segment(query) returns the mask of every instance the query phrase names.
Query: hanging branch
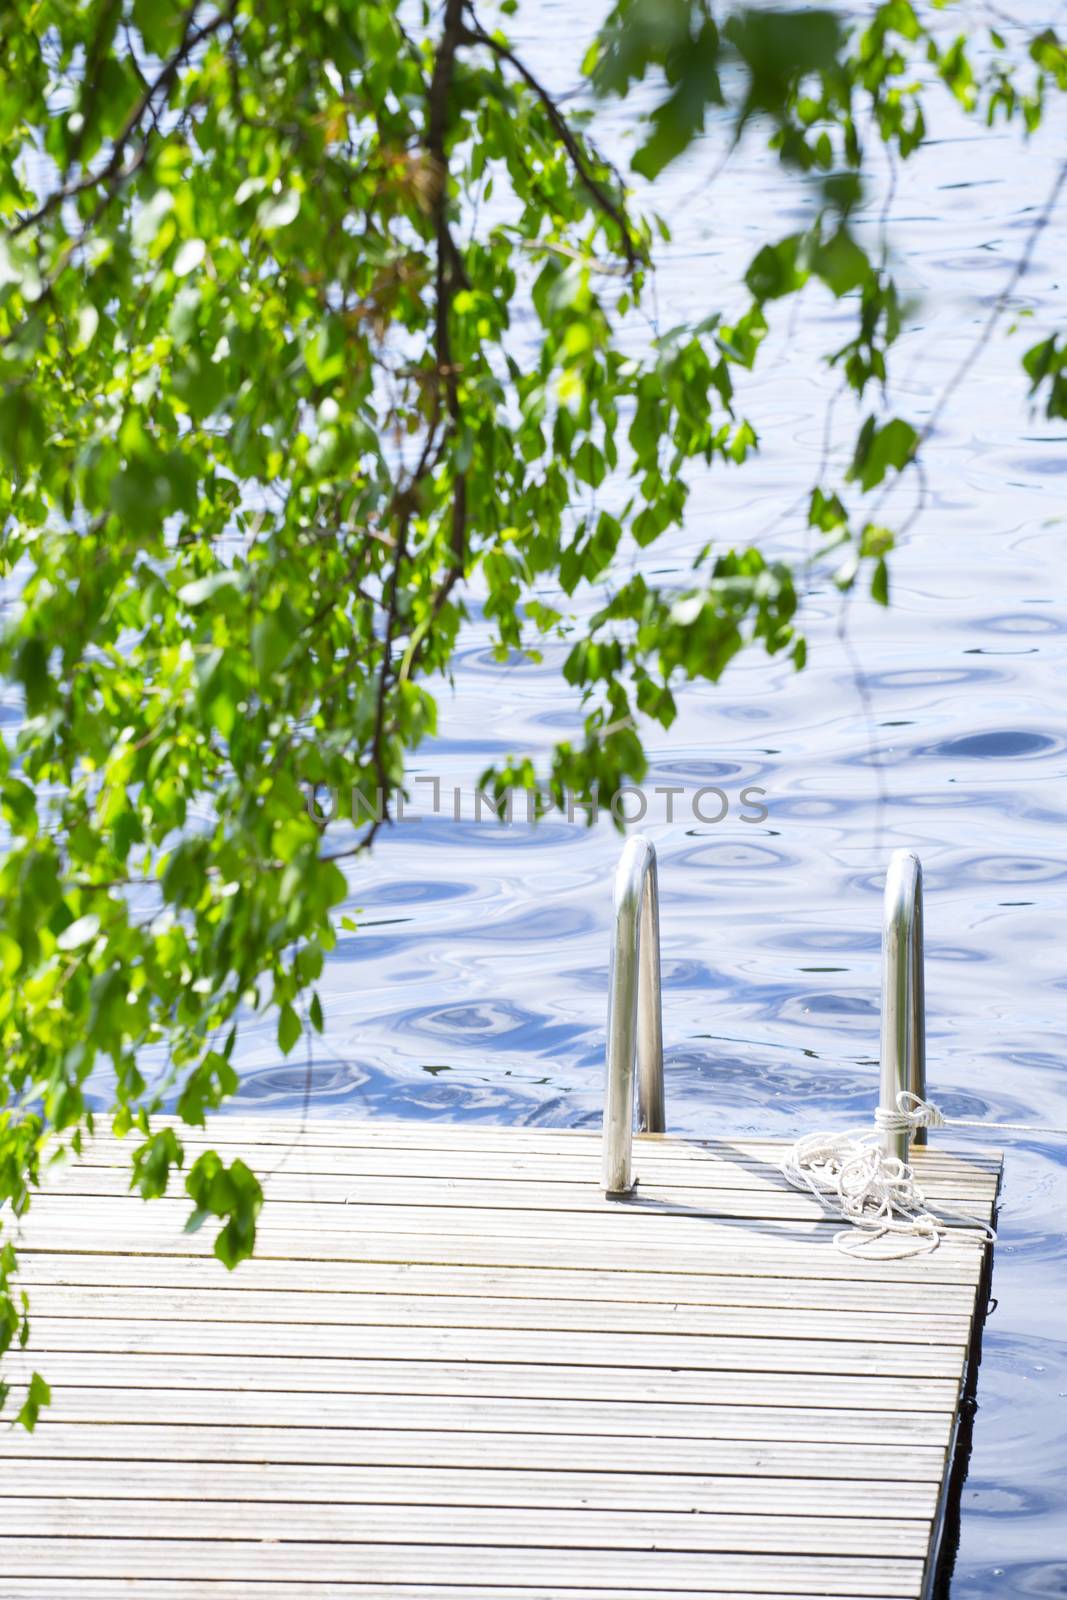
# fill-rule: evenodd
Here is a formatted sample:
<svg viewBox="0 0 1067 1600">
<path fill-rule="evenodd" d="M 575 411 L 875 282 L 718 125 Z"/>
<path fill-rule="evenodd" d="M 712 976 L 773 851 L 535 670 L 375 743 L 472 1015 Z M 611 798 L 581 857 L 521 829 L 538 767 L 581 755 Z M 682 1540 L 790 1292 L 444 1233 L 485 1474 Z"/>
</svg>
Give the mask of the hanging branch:
<svg viewBox="0 0 1067 1600">
<path fill-rule="evenodd" d="M 186 15 L 180 44 L 155 78 L 147 86 L 114 139 L 110 156 L 102 168 L 55 189 L 36 210 L 19 219 L 10 230 L 13 235 L 18 235 L 43 221 L 68 200 L 100 185 L 104 186 L 109 200 L 117 187 L 137 170 L 144 160 L 144 151 L 124 174 L 121 169 L 127 145 L 139 127 L 146 113 L 150 111 L 160 90 L 168 91 L 180 69 L 197 48 L 233 19 L 237 0 L 231 0 L 229 4 L 199 30 L 192 29 L 200 0 L 196 0 Z"/>
<path fill-rule="evenodd" d="M 565 148 L 579 178 L 599 209 L 611 220 L 619 232 L 628 269 L 632 276 L 643 263 L 643 251 L 634 237 L 628 217 L 590 170 L 580 143 L 552 95 L 512 50 L 486 30 L 478 21 L 471 8 L 470 13 L 473 26 L 464 29 L 464 37 L 468 42 L 480 44 L 508 63 L 534 93 L 542 105 L 557 136 Z"/>
</svg>

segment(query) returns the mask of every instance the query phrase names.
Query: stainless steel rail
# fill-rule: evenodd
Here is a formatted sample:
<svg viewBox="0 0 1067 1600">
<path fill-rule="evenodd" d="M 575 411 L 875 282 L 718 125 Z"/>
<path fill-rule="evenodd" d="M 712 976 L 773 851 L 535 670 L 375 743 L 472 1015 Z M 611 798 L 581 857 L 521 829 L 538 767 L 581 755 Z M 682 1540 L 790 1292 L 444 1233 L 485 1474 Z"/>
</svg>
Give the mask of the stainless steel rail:
<svg viewBox="0 0 1067 1600">
<path fill-rule="evenodd" d="M 655 848 L 649 840 L 636 836 L 626 843 L 617 869 L 614 892 L 615 915 L 609 992 L 602 1176 L 603 1189 L 610 1195 L 626 1195 L 633 1190 L 632 1155 L 634 1080 L 638 1083 L 639 1128 L 647 1132 L 665 1131 L 658 889 Z M 903 1090 L 926 1097 L 924 946 L 922 865 L 914 852 L 898 849 L 891 858 L 886 881 L 883 916 L 880 1078 L 880 1107 L 896 1111 L 898 1094 Z M 884 1132 L 885 1152 L 906 1161 L 910 1142 L 907 1132 Z M 917 1144 L 926 1144 L 927 1131 L 919 1128 L 912 1136 Z"/>
<path fill-rule="evenodd" d="M 898 849 L 891 858 L 886 881 L 883 912 L 880 1107 L 896 1111 L 898 1094 L 906 1089 L 925 1099 L 926 1093 L 924 951 L 923 924 L 923 883 L 921 863 L 913 852 Z M 903 1161 L 908 1158 L 909 1134 L 885 1131 L 882 1136 L 885 1152 Z M 925 1144 L 928 1135 L 925 1128 L 914 1133 L 915 1143 Z"/>
<path fill-rule="evenodd" d="M 658 892 L 655 848 L 649 840 L 633 836 L 625 846 L 617 869 L 614 891 L 615 920 L 612 949 L 607 1032 L 607 1074 L 603 1134 L 603 1186 L 606 1194 L 627 1194 L 633 1189 L 632 1162 L 634 1072 L 638 1078 L 639 1126 L 642 1131 L 659 1133 L 665 1131 Z"/>
</svg>

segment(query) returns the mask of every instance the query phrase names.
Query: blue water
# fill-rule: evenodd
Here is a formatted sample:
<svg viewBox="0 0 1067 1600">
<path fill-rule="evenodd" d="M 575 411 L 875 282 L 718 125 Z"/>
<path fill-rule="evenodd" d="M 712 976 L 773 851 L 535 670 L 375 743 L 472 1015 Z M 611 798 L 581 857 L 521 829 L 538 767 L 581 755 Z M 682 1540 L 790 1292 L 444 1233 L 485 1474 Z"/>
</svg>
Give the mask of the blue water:
<svg viewBox="0 0 1067 1600">
<path fill-rule="evenodd" d="M 685 786 L 680 819 L 667 823 L 664 796 L 653 796 L 641 829 L 655 840 L 661 871 L 669 1128 L 698 1135 L 863 1126 L 876 1100 L 880 897 L 885 862 L 895 846 L 916 847 L 926 866 L 930 1091 L 950 1113 L 1067 1124 L 1067 850 L 1067 612 L 1061 580 L 1067 430 L 1028 414 L 1017 354 L 1056 325 L 1067 218 L 1049 226 L 1001 327 L 937 429 L 928 451 L 931 499 L 892 567 L 892 609 L 857 600 L 842 643 L 840 595 L 821 582 L 804 599 L 811 664 L 802 675 L 750 652 L 734 663 L 721 686 L 684 689 L 675 728 L 649 732 L 654 784 Z M 352 867 L 350 912 L 363 926 L 341 938 L 321 986 L 328 1024 L 310 1063 L 315 1114 L 592 1127 L 599 1119 L 612 875 L 621 839 L 605 821 L 590 831 L 551 815 L 537 828 L 473 820 L 473 788 L 487 761 L 511 751 L 542 760 L 579 719 L 552 648 L 541 665 L 497 664 L 476 620 L 456 661 L 455 690 L 442 689 L 442 737 L 419 752 L 410 772 L 461 789 L 462 820 L 426 815 L 430 786 L 412 787 L 415 820 L 387 832 L 370 861 Z M 1064 1212 L 1067 1140 L 1018 1138 L 1008 1150 L 1003 1212 L 953 1596 L 1067 1596 Z M 1000 293 L 1050 186 L 1063 144 L 1064 116 L 1027 148 L 1014 135 L 976 130 L 939 99 L 932 104 L 930 147 L 898 176 L 888 221 L 900 276 L 916 303 L 896 357 L 891 405 L 921 424 Z M 789 558 L 808 549 L 795 504 L 814 479 L 836 380 L 818 358 L 845 338 L 853 309 L 812 292 L 799 313 L 786 306 L 741 402 L 764 441 L 759 461 L 736 473 L 717 467 L 697 480 L 684 533 L 621 562 L 680 577 L 703 544 L 758 542 Z M 704 145 L 657 183 L 652 200 L 676 231 L 656 279 L 659 325 L 739 307 L 738 274 L 763 239 L 803 223 L 808 202 L 755 145 L 742 147 L 710 187 L 723 133 L 712 127 Z M 549 82 L 563 90 L 599 12 L 590 0 L 527 3 L 517 31 Z M 293 1112 L 304 1098 L 306 1059 L 278 1058 L 273 1020 L 243 1037 L 241 1108 Z M 830 476 L 843 474 L 858 413 L 842 398 L 831 416 Z M 719 824 L 695 820 L 690 797 L 704 785 L 723 789 L 730 809 Z M 601 136 L 625 159 L 628 117 L 602 113 Z M 884 173 L 859 226 L 874 241 L 889 176 Z M 764 789 L 765 822 L 742 821 L 741 789 Z M 886 509 L 899 524 L 914 503 L 908 483 Z"/>
</svg>

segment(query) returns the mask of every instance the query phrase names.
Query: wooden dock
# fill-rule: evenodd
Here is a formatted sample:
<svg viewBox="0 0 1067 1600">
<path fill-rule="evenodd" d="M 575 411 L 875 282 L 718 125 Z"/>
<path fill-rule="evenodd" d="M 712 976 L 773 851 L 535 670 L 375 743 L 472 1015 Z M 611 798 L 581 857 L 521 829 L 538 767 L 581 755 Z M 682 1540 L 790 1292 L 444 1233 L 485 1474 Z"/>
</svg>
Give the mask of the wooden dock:
<svg viewBox="0 0 1067 1600">
<path fill-rule="evenodd" d="M 872 1265 L 843 1257 L 819 1203 L 784 1184 L 774 1144 L 647 1137 L 636 1140 L 637 1198 L 606 1201 L 598 1187 L 599 1136 L 591 1133 L 325 1121 L 307 1128 L 222 1116 L 204 1142 L 270 1176 L 256 1257 L 230 1275 L 210 1256 L 211 1233 L 182 1234 L 189 1202 L 127 1196 L 129 1147 L 103 1139 L 36 1201 L 22 1228 L 22 1281 L 31 1294 L 32 1347 L 7 1361 L 8 1378 L 41 1369 L 55 1395 L 35 1434 L 0 1428 L 0 1594 L 4 1600 L 295 1600 L 352 1595 L 353 1600 L 668 1600 L 668 1596 L 826 1596 L 910 1600 L 929 1594 L 968 1357 L 984 1308 L 984 1250 L 975 1233 L 955 1233 L 927 1257 Z M 997 1156 L 916 1150 L 918 1176 L 935 1208 L 990 1219 L 999 1181 Z"/>
</svg>

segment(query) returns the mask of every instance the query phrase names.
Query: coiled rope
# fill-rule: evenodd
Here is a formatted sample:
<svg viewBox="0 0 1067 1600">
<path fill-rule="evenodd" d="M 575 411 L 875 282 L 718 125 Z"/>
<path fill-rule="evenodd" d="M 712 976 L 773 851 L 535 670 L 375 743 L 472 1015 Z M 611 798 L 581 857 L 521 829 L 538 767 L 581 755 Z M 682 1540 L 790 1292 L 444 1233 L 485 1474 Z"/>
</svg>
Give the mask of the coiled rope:
<svg viewBox="0 0 1067 1600">
<path fill-rule="evenodd" d="M 814 1133 L 798 1138 L 781 1165 L 781 1172 L 795 1188 L 810 1192 L 849 1226 L 834 1235 L 834 1244 L 841 1253 L 864 1260 L 900 1260 L 934 1252 L 950 1229 L 962 1228 L 977 1245 L 997 1239 L 993 1227 L 973 1216 L 932 1212 L 910 1164 L 885 1153 L 881 1143 L 882 1133 L 913 1132 L 920 1128 L 948 1127 L 1067 1136 L 1067 1128 L 947 1117 L 936 1104 L 905 1090 L 897 1094 L 896 1109 L 878 1108 L 875 1114 L 876 1130 L 868 1134 Z"/>
</svg>

